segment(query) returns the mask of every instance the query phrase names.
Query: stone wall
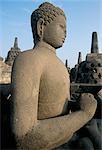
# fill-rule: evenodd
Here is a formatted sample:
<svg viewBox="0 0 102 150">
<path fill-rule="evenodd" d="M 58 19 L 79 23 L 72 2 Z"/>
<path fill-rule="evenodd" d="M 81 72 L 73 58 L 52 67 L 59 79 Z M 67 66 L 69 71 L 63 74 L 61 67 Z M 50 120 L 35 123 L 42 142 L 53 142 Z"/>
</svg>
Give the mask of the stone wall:
<svg viewBox="0 0 102 150">
<path fill-rule="evenodd" d="M 2 61 L 0 61 L 0 84 L 4 84 L 11 83 L 11 71 L 12 67 L 6 64 Z"/>
</svg>

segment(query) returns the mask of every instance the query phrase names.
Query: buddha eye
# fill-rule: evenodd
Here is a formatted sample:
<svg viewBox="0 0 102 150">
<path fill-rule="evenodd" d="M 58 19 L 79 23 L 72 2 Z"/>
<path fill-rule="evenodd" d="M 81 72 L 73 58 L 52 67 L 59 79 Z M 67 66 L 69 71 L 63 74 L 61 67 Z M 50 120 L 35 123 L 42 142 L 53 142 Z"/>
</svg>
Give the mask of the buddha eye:
<svg viewBox="0 0 102 150">
<path fill-rule="evenodd" d="M 64 25 L 60 24 L 60 27 L 63 29 L 65 29 Z"/>
<path fill-rule="evenodd" d="M 66 26 L 61 24 L 60 23 L 61 30 L 62 28 L 65 33 L 66 36 Z"/>
</svg>

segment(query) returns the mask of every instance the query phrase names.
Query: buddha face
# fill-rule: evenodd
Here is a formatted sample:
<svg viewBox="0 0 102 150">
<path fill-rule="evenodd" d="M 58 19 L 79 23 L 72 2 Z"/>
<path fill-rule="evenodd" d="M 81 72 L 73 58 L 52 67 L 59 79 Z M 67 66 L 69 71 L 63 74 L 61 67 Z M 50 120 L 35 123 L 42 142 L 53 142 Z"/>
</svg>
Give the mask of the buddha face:
<svg viewBox="0 0 102 150">
<path fill-rule="evenodd" d="M 64 16 L 60 15 L 57 17 L 50 23 L 46 26 L 45 27 L 43 31 L 43 41 L 49 44 L 55 48 L 60 48 L 63 44 L 65 40 L 66 34 L 66 20 Z"/>
</svg>

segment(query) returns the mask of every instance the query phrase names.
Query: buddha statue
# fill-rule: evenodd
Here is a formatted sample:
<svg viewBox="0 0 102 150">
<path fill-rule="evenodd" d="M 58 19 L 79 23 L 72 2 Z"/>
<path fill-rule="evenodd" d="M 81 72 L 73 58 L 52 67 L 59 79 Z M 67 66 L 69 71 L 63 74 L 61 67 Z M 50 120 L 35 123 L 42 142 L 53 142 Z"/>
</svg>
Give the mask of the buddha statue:
<svg viewBox="0 0 102 150">
<path fill-rule="evenodd" d="M 62 46 L 65 40 L 66 34 L 66 18 L 64 12 L 59 8 L 47 2 L 45 2 L 39 6 L 39 8 L 34 11 L 31 16 L 31 24 L 34 41 L 34 48 L 20 53 L 15 59 L 12 71 L 12 105 L 11 120 L 12 130 L 15 136 L 16 141 L 17 145 L 17 149 L 32 150 L 48 150 L 53 149 L 61 145 L 70 139 L 74 133 L 88 122 L 93 116 L 97 107 L 97 103 L 93 95 L 89 93 L 85 94 L 84 92 L 80 97 L 80 110 L 70 113 L 68 111 L 68 102 L 70 99 L 70 83 L 68 71 L 63 63 L 56 55 L 56 49 Z"/>
</svg>

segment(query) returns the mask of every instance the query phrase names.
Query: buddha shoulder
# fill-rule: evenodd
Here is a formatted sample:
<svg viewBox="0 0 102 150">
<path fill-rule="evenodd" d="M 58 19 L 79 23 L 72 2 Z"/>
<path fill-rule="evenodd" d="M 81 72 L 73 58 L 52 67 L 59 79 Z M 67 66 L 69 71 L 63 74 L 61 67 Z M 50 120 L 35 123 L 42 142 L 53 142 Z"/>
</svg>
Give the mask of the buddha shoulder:
<svg viewBox="0 0 102 150">
<path fill-rule="evenodd" d="M 34 66 L 35 67 L 44 65 L 44 59 L 43 55 L 38 52 L 37 49 L 29 49 L 31 50 L 27 50 L 20 53 L 19 54 L 16 58 L 14 64 L 14 65 L 18 64 L 20 68 L 21 65 L 26 66 L 24 65 L 28 65 L 30 68 Z"/>
</svg>

